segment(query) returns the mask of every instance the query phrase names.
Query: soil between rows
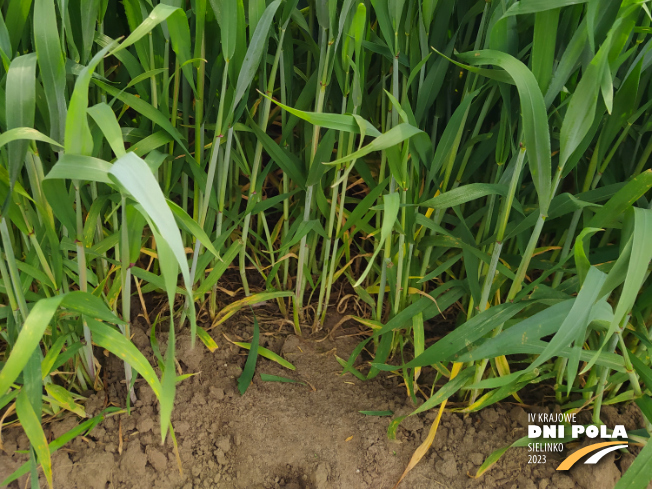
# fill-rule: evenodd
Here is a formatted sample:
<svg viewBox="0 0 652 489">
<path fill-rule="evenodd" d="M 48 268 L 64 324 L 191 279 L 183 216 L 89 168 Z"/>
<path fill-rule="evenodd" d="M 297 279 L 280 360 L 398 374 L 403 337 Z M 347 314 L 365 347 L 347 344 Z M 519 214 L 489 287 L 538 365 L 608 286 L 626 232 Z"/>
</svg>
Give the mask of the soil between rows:
<svg viewBox="0 0 652 489">
<path fill-rule="evenodd" d="M 170 436 L 161 446 L 158 404 L 149 386 L 141 379 L 136 384 L 138 399 L 131 413 L 107 418 L 85 438 L 77 438 L 52 457 L 55 488 L 77 489 L 178 488 L 273 489 L 391 489 L 407 465 L 413 452 L 426 439 L 437 410 L 406 418 L 399 427 L 396 440 L 389 440 L 386 432 L 391 418 L 361 415 L 360 410 L 390 410 L 401 416 L 415 410 L 398 378 L 383 374 L 365 383 L 348 374 L 343 376 L 334 355 L 347 358 L 359 340 L 340 328 L 332 341 L 323 331 L 314 339 L 295 336 L 262 325 L 261 345 L 283 356 L 297 368 L 293 372 L 259 356 L 255 379 L 243 397 L 236 388 L 248 352 L 228 342 L 221 333 L 248 341 L 252 332 L 251 320 L 240 314 L 220 329 L 210 331 L 219 348 L 211 354 L 200 342 L 191 350 L 189 335 L 184 331 L 177 336 L 177 357 L 182 373 L 197 373 L 178 385 L 172 418 L 184 474 L 180 475 Z M 594 466 L 578 464 L 569 472 L 558 472 L 554 469 L 568 453 L 548 454 L 546 464 L 528 464 L 528 448 L 511 448 L 491 470 L 478 479 L 472 477 L 488 455 L 527 434 L 527 412 L 550 412 L 550 406 L 527 406 L 503 403 L 467 416 L 445 412 L 432 448 L 398 487 L 402 489 L 470 488 L 549 489 L 611 489 L 635 457 L 630 453 L 611 453 Z M 106 359 L 107 389 L 92 395 L 85 404 L 88 416 L 96 415 L 109 403 L 124 407 L 126 394 L 121 363 L 113 356 Z M 27 449 L 27 439 L 20 429 L 8 428 L 1 434 L 5 452 L 0 451 L 0 481 L 25 462 L 27 456 L 15 451 Z M 643 427 L 643 420 L 636 405 L 604 406 L 602 419 L 609 426 L 624 424 L 628 430 Z M 134 325 L 134 344 L 155 364 L 146 324 L 142 321 Z M 48 439 L 56 438 L 81 422 L 76 416 L 70 415 L 45 426 Z M 260 372 L 300 380 L 306 385 L 260 381 Z M 26 488 L 26 475 L 9 487 Z M 157 335 L 163 352 L 166 334 Z M 331 317 L 329 324 L 335 324 L 339 318 Z M 47 487 L 42 476 L 41 487 Z"/>
</svg>

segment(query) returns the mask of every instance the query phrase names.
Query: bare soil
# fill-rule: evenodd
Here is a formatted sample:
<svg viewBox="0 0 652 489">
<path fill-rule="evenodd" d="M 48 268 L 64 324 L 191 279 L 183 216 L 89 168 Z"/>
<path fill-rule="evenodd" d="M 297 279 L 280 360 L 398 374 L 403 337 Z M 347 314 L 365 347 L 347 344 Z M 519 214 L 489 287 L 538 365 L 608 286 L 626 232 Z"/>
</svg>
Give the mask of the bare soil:
<svg viewBox="0 0 652 489">
<path fill-rule="evenodd" d="M 296 365 L 296 372 L 260 357 L 253 383 L 242 397 L 237 389 L 237 379 L 243 369 L 247 352 L 228 342 L 223 335 L 248 341 L 252 334 L 251 320 L 240 314 L 224 328 L 210 331 L 220 348 L 211 354 L 200 342 L 191 350 L 188 332 L 180 332 L 176 340 L 180 371 L 197 374 L 179 384 L 172 418 L 184 474 L 180 473 L 170 437 L 161 445 L 157 400 L 142 379 L 135 384 L 138 400 L 130 413 L 107 418 L 86 437 L 76 439 L 52 456 L 55 488 L 77 489 L 176 488 L 273 489 L 389 489 L 395 485 L 414 452 L 426 437 L 437 410 L 405 419 L 398 429 L 396 441 L 388 438 L 389 417 L 364 416 L 360 410 L 391 410 L 396 415 L 410 414 L 414 408 L 398 378 L 384 374 L 364 383 L 350 375 L 343 375 L 334 355 L 346 358 L 361 338 L 351 335 L 358 330 L 337 329 L 334 340 L 326 337 L 326 330 L 306 338 L 296 336 L 280 323 L 261 323 L 261 344 Z M 611 489 L 635 457 L 628 453 L 611 453 L 595 466 L 577 464 L 571 472 L 558 472 L 554 469 L 567 454 L 548 455 L 546 464 L 528 464 L 528 448 L 510 449 L 491 470 L 478 479 L 472 477 L 488 455 L 527 434 L 527 412 L 550 412 L 550 408 L 503 403 L 468 416 L 445 412 L 432 449 L 398 486 L 402 489 L 476 488 L 543 489 Z M 87 415 L 95 415 L 110 403 L 124 407 L 126 395 L 122 366 L 113 356 L 107 359 L 99 349 L 95 354 L 106 362 L 107 389 L 90 396 L 86 403 Z M 0 481 L 26 461 L 27 437 L 18 429 L 8 428 L 1 434 L 5 452 L 0 451 Z M 625 424 L 627 429 L 639 429 L 644 421 L 634 404 L 603 408 L 603 419 L 608 425 Z M 46 435 L 53 440 L 81 422 L 72 414 L 46 425 Z M 146 324 L 142 321 L 134 326 L 134 343 L 155 365 Z M 306 385 L 260 381 L 260 372 L 300 380 Z M 26 488 L 26 476 L 9 486 L 13 488 Z M 158 338 L 164 352 L 166 334 L 160 333 Z M 335 324 L 339 318 L 333 316 L 328 324 Z"/>
</svg>

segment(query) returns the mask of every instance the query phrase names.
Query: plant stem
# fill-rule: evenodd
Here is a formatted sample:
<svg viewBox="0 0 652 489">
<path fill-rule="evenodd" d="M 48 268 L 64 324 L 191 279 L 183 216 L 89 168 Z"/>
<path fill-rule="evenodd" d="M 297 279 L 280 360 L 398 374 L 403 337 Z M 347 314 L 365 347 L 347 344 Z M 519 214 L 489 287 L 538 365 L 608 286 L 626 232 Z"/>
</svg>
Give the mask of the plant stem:
<svg viewBox="0 0 652 489">
<path fill-rule="evenodd" d="M 130 306 L 131 300 L 131 268 L 129 246 L 129 238 L 126 201 L 126 197 L 122 194 L 121 199 L 121 250 L 120 254 L 121 264 L 122 292 L 122 317 L 125 324 L 121 327 L 123 335 L 130 341 L 131 336 L 131 310 Z M 132 371 L 131 366 L 128 362 L 124 361 L 124 365 L 126 385 L 130 392 L 130 398 L 132 403 L 136 403 L 136 396 L 133 387 L 130 388 L 132 379 Z"/>
<path fill-rule="evenodd" d="M 247 211 L 243 224 L 241 242 L 242 240 L 242 247 L 239 256 L 239 269 L 243 287 L 246 296 L 250 295 L 249 285 L 246 275 L 245 261 L 246 255 L 246 248 L 251 218 L 251 213 Z M 251 170 L 248 198 L 253 205 L 253 199 L 257 198 L 255 191 L 262 158 L 262 142 L 258 140 L 256 146 L 254 156 L 254 161 Z M 268 84 L 266 93 L 269 97 L 273 93 L 275 84 L 277 70 L 282 50 L 283 41 L 287 24 L 280 29 L 279 41 L 274 59 L 268 80 Z M 259 126 L 264 133 L 266 131 L 269 120 L 271 101 L 266 98 L 262 101 L 262 109 L 259 116 Z"/>
<path fill-rule="evenodd" d="M 75 189 L 76 205 L 76 213 L 77 235 L 76 241 L 78 268 L 79 283 L 80 291 L 87 292 L 87 276 L 85 247 L 83 241 L 83 230 L 82 203 L 80 191 L 80 181 L 73 179 L 73 184 Z M 93 379 L 95 378 L 95 371 L 91 332 L 83 315 L 82 316 L 84 337 L 86 343 L 84 347 L 86 365 L 89 376 Z"/>
</svg>

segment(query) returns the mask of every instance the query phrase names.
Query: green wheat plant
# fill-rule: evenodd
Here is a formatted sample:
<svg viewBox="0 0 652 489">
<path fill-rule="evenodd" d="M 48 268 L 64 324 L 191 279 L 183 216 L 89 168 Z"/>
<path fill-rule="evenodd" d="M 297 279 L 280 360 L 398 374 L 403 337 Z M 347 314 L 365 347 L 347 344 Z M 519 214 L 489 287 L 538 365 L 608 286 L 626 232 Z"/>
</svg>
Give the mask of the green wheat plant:
<svg viewBox="0 0 652 489">
<path fill-rule="evenodd" d="M 519 399 L 531 384 L 547 385 L 563 411 L 591 410 L 596 424 L 603 405 L 636 402 L 652 426 L 651 320 L 652 196 L 651 14 L 647 2 L 632 0 L 364 0 L 106 0 L 102 1 L 4 0 L 0 10 L 0 408 L 13 410 L 6 422 L 20 424 L 31 442 L 30 461 L 12 480 L 28 471 L 36 488 L 38 465 L 52 486 L 51 452 L 100 421 L 88 422 L 47 446 L 40 419 L 68 411 L 84 417 L 83 392 L 103 388 L 93 344 L 124 360 L 129 403 L 135 402 L 135 377 L 144 378 L 159 399 L 162 438 L 167 436 L 177 382 L 174 365 L 175 333 L 187 327 L 197 348 L 215 347 L 209 331 L 254 303 L 273 300 L 296 334 L 317 334 L 322 330 L 341 290 L 355 303 L 362 340 L 349 359 L 338 358 L 343 372 L 367 381 L 387 370 L 399 374 L 417 413 L 436 408 L 470 413 L 509 398 Z M 132 296 L 152 293 L 168 297 L 169 346 L 154 368 L 132 343 Z M 619 487 L 647 487 L 652 447 L 643 434 L 632 434 L 645 446 Z M 219 305 L 220 280 L 230 269 L 244 292 L 224 308 Z M 432 443 L 430 436 L 412 460 L 406 474 Z M 196 324 L 199 310 L 208 310 L 208 323 Z M 444 325 L 450 333 L 432 338 L 433 328 Z M 499 455 L 488 458 L 478 477 L 496 461 Z M 374 357 L 355 367 L 364 350 Z M 394 419 L 388 430 L 391 438 L 402 419 Z"/>
</svg>

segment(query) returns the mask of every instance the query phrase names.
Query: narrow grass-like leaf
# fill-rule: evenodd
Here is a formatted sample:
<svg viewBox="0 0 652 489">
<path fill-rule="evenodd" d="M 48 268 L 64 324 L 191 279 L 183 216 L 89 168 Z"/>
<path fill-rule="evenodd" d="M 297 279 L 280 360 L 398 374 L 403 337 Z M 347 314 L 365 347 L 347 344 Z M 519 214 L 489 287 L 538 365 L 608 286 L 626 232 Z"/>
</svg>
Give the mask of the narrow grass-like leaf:
<svg viewBox="0 0 652 489">
<path fill-rule="evenodd" d="M 109 106 L 103 102 L 99 104 L 95 105 L 87 110 L 88 114 L 91 115 L 96 123 L 101 129 L 110 146 L 117 158 L 123 157 L 126 153 L 121 130 L 115 115 Z"/>
<path fill-rule="evenodd" d="M 54 2 L 50 0 L 36 0 L 34 6 L 34 39 L 36 52 L 44 90 L 48 106 L 50 126 L 50 135 L 54 140 L 63 141 L 67 111 L 66 100 L 66 78 L 64 58 L 61 48 Z"/>
<path fill-rule="evenodd" d="M 198 326 L 197 329 L 197 335 L 202 342 L 208 349 L 212 353 L 218 349 L 218 346 L 211 336 L 202 328 Z"/>
<path fill-rule="evenodd" d="M 57 147 L 62 147 L 59 143 L 38 131 L 38 130 L 27 127 L 15 127 L 17 128 L 10 129 L 4 132 L 0 136 L 0 147 L 1 147 L 13 141 L 22 140 L 44 141 Z"/>
<path fill-rule="evenodd" d="M 652 421 L 652 399 L 647 395 L 643 395 L 643 397 L 636 399 L 635 402 L 648 421 Z"/>
<path fill-rule="evenodd" d="M 361 132 L 360 127 L 360 119 L 349 115 L 328 113 L 308 112 L 293 108 L 272 99 L 267 94 L 261 94 L 288 112 L 314 125 L 326 128 L 358 134 Z M 362 123 L 366 134 L 375 137 L 382 135 L 373 125 L 362 118 Z"/>
<path fill-rule="evenodd" d="M 624 317 L 631 309 L 635 303 L 637 295 L 647 275 L 647 270 L 652 258 L 652 247 L 646 245 L 652 238 L 652 210 L 646 209 L 634 208 L 634 232 L 632 244 L 632 250 L 628 266 L 627 275 L 624 282 L 622 292 L 615 310 L 613 319 L 605 338 L 605 342 L 615 331 Z"/>
<path fill-rule="evenodd" d="M 36 54 L 30 53 L 13 59 L 6 76 L 6 103 L 6 122 L 8 130 L 33 126 L 34 122 L 36 101 L 35 88 Z M 23 137 L 15 137 L 7 140 L 9 144 L 8 153 L 8 167 L 10 178 L 10 191 L 12 190 L 22 168 L 29 143 Z M 3 206 L 3 210 L 7 207 L 8 198 Z"/>
<path fill-rule="evenodd" d="M 161 383 L 149 363 L 132 342 L 115 329 L 104 323 L 92 319 L 88 319 L 88 324 L 93 334 L 93 341 L 101 347 L 106 349 L 116 355 L 117 357 L 131 365 L 134 370 L 136 370 L 143 379 L 147 381 L 155 395 L 160 399 L 162 392 Z"/>
<path fill-rule="evenodd" d="M 260 375 L 262 381 L 269 382 L 293 383 L 295 383 L 302 385 L 307 385 L 303 382 L 291 379 L 286 377 L 268 374 L 262 373 Z"/>
<path fill-rule="evenodd" d="M 564 7 L 586 3 L 590 0 L 522 0 L 516 3 L 515 3 L 505 12 L 504 16 L 508 16 L 537 13 Z"/>
<path fill-rule="evenodd" d="M 179 59 L 181 66 L 191 58 L 190 51 L 190 32 L 187 19 L 182 9 L 164 4 L 160 4 L 155 6 L 146 19 L 135 29 L 131 33 L 111 54 L 115 54 L 137 42 L 150 32 L 161 22 L 166 21 L 172 43 L 173 48 Z M 190 65 L 182 66 L 185 76 L 192 88 L 194 89 L 194 83 Z"/>
<path fill-rule="evenodd" d="M 571 99 L 561 128 L 560 141 L 561 145 L 560 154 L 560 168 L 562 169 L 572 154 L 584 138 L 593 123 L 601 83 L 607 68 L 607 54 L 609 50 L 609 43 L 605 42 L 589 65 L 584 76 L 580 79 L 575 92 Z"/>
<path fill-rule="evenodd" d="M 9 54 L 12 54 L 17 51 L 19 42 L 23 33 L 23 30 L 30 12 L 32 4 L 32 0 L 23 0 L 16 2 L 9 2 L 6 14 L 4 18 L 10 39 L 13 52 Z"/>
<path fill-rule="evenodd" d="M 184 228 L 190 233 L 201 241 L 202 245 L 206 247 L 216 258 L 219 258 L 219 254 L 210 239 L 197 223 L 180 207 L 175 203 L 167 199 L 167 202 L 174 215 L 183 228 Z"/>
<path fill-rule="evenodd" d="M 613 489 L 643 489 L 647 487 L 652 476 L 652 443 L 648 442 L 643 448 L 631 465 L 618 481 Z"/>
<path fill-rule="evenodd" d="M 98 424 L 105 419 L 105 414 L 114 411 L 118 411 L 118 408 L 110 407 L 105 410 L 100 414 L 84 422 L 55 439 L 49 445 L 49 452 L 52 454 L 59 449 L 78 436 L 90 431 Z M 29 462 L 26 462 L 12 474 L 0 483 L 2 486 L 7 485 L 29 472 Z"/>
<path fill-rule="evenodd" d="M 249 88 L 260 63 L 267 40 L 271 23 L 276 12 L 281 3 L 281 0 L 274 0 L 266 8 L 257 24 L 242 65 L 235 88 L 234 98 L 232 104 L 233 108 L 237 107 L 245 92 Z"/>
<path fill-rule="evenodd" d="M 508 188 L 501 184 L 491 184 L 475 183 L 456 188 L 420 203 L 419 206 L 437 209 L 445 209 L 466 203 L 490 195 L 501 195 L 506 196 Z"/>
<path fill-rule="evenodd" d="M 264 292 L 252 295 L 234 302 L 223 308 L 218 316 L 214 321 L 211 328 L 215 327 L 223 322 L 245 306 L 259 303 L 278 298 L 289 297 L 293 295 L 293 291 L 277 291 L 273 292 Z"/>
<path fill-rule="evenodd" d="M 174 322 L 170 320 L 170 324 L 167 349 L 164 362 L 165 366 L 161 380 L 161 394 L 159 398 L 160 406 L 161 442 L 164 444 L 168 429 L 171 425 L 171 416 L 174 404 L 176 389 L 177 378 L 175 368 L 175 360 L 174 356 L 175 350 L 175 339 Z"/>
<path fill-rule="evenodd" d="M 367 416 L 391 416 L 394 414 L 393 411 L 388 410 L 382 411 L 375 411 L 371 410 L 373 411 L 360 411 L 358 412 Z"/>
<path fill-rule="evenodd" d="M 631 180 L 623 187 L 600 209 L 596 213 L 589 222 L 588 226 L 598 228 L 612 227 L 615 223 L 623 214 L 623 213 L 652 187 L 652 170 L 647 170 Z"/>
<path fill-rule="evenodd" d="M 89 156 L 63 154 L 47 175 L 45 179 L 77 179 L 104 183 L 109 184 L 114 184 L 109 175 L 112 165 L 105 161 Z"/>
<path fill-rule="evenodd" d="M 81 71 L 76 80 L 75 87 L 70 100 L 66 121 L 65 132 L 65 142 L 64 144 L 66 153 L 91 156 L 93 149 L 93 142 L 86 114 L 89 102 L 88 97 L 89 86 L 93 72 L 104 56 L 118 43 L 115 41 L 98 51 L 86 67 Z"/>
<path fill-rule="evenodd" d="M 52 466 L 50 454 L 47 441 L 40 422 L 29 401 L 26 389 L 22 389 L 16 400 L 16 412 L 23 428 L 26 434 L 42 468 L 49 487 L 53 488 L 52 470 Z"/>
<path fill-rule="evenodd" d="M 469 344 L 483 336 L 487 333 L 506 321 L 522 310 L 527 304 L 522 302 L 510 304 L 508 303 L 493 307 L 474 317 L 433 345 L 425 350 L 425 352 L 410 362 L 406 363 L 406 367 L 410 368 L 430 365 L 436 362 L 451 358 L 455 358 L 457 353 Z"/>
<path fill-rule="evenodd" d="M 45 384 L 45 389 L 49 396 L 57 402 L 58 406 L 74 413 L 83 418 L 87 417 L 86 415 L 84 407 L 74 402 L 74 399 L 70 393 L 64 387 L 51 383 L 49 384 Z"/>
<path fill-rule="evenodd" d="M 470 368 L 467 368 L 454 378 L 448 382 L 433 395 L 414 411 L 410 415 L 414 415 L 436 407 L 456 393 L 462 386 L 462 385 L 472 377 L 474 373 L 474 369 Z"/>
<path fill-rule="evenodd" d="M 377 256 L 391 232 L 398 214 L 399 208 L 399 195 L 395 191 L 394 193 L 383 195 L 384 207 L 383 223 L 381 229 L 381 234 L 379 242 L 365 270 L 353 287 L 358 287 L 370 271 L 372 267 L 375 257 Z"/>
<path fill-rule="evenodd" d="M 244 394 L 251 383 L 254 375 L 257 361 L 259 345 L 259 326 L 256 318 L 254 314 L 254 327 L 253 336 L 246 363 L 241 375 L 238 379 L 238 389 L 241 395 L 245 395 Z"/>
<path fill-rule="evenodd" d="M 469 52 L 459 56 L 461 59 L 472 65 L 490 64 L 499 66 L 509 73 L 516 84 L 521 102 L 521 111 L 523 122 L 524 143 L 527 149 L 530 167 L 539 200 L 540 211 L 546 216 L 551 199 L 551 160 L 550 137 L 547 123 L 546 108 L 542 94 L 536 79 L 530 70 L 520 61 L 505 53 L 489 50 Z"/>
<path fill-rule="evenodd" d="M 226 0 L 209 0 L 212 6 L 220 26 L 220 31 L 223 51 L 223 55 L 226 61 L 230 61 L 235 53 L 237 38 L 238 19 L 237 14 L 237 2 Z"/>
<path fill-rule="evenodd" d="M 151 105 L 140 98 L 126 92 L 123 92 L 99 80 L 94 80 L 94 82 L 109 94 L 115 97 L 121 101 L 146 117 L 169 133 L 188 155 L 190 152 L 185 145 L 183 137 L 179 132 L 162 113 Z"/>
<path fill-rule="evenodd" d="M 341 164 L 361 158 L 366 155 L 376 151 L 380 151 L 396 145 L 423 131 L 407 123 L 402 123 L 377 137 L 369 144 L 354 152 L 348 155 L 330 162 L 323 163 L 331 166 Z"/>
<path fill-rule="evenodd" d="M 5 393 L 16 379 L 26 365 L 37 346 L 57 309 L 68 295 L 64 294 L 41 300 L 36 303 L 30 312 L 22 328 L 9 357 L 0 372 L 0 392 Z M 95 314 L 105 316 L 101 311 L 95 311 Z M 85 312 L 94 312 L 92 311 L 87 311 L 85 307 L 81 309 Z M 76 293 L 84 295 L 80 292 Z M 114 319 L 119 322 L 117 318 Z"/>
<path fill-rule="evenodd" d="M 275 353 L 263 347 L 258 346 L 258 354 L 263 357 L 273 361 L 277 363 L 282 366 L 291 370 L 297 369 L 289 362 Z M 249 350 L 251 349 L 251 343 L 243 342 L 234 342 L 234 344 L 242 348 Z"/>
</svg>

